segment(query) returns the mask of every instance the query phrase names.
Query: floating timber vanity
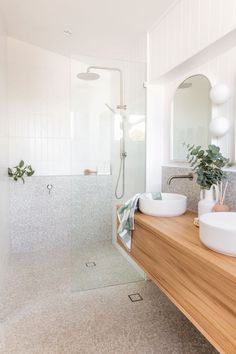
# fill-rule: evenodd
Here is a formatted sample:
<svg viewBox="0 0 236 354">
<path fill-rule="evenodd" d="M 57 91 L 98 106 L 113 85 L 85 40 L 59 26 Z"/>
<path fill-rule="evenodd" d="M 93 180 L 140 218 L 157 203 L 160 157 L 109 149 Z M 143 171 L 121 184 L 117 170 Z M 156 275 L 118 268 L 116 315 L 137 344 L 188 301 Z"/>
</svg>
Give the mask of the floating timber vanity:
<svg viewBox="0 0 236 354">
<path fill-rule="evenodd" d="M 128 253 L 142 268 L 155 283 L 169 298 L 190 320 L 215 347 L 220 353 L 231 354 L 236 354 L 236 259 L 216 253 L 206 248 L 199 240 L 199 230 L 193 224 L 194 213 L 188 212 L 180 217 L 166 218 L 154 217 L 138 213 L 135 217 L 135 228 L 132 239 L 132 250 Z M 125 249 L 118 237 L 117 242 Z"/>
</svg>

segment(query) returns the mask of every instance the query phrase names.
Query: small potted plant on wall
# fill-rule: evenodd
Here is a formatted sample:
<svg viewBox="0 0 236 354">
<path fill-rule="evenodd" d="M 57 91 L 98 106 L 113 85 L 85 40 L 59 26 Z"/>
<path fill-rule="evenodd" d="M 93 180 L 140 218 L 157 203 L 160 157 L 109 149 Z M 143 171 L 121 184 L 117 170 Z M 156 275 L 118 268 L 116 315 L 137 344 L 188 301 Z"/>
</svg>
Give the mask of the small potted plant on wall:
<svg viewBox="0 0 236 354">
<path fill-rule="evenodd" d="M 33 175 L 35 172 L 32 168 L 32 166 L 30 165 L 25 165 L 25 161 L 21 160 L 18 165 L 12 168 L 8 168 L 8 174 L 14 181 L 18 181 L 18 179 L 21 179 L 25 184 L 25 176 L 29 177 Z"/>
<path fill-rule="evenodd" d="M 189 145 L 188 143 L 187 148 L 188 152 L 187 159 L 194 173 L 196 174 L 197 178 L 196 182 L 200 186 L 201 190 L 200 195 L 200 200 L 198 204 L 198 216 L 208 212 L 212 211 L 218 200 L 223 204 L 222 196 L 218 195 L 220 190 L 222 195 L 222 181 L 226 179 L 226 175 L 222 168 L 229 164 L 229 159 L 224 157 L 220 151 L 220 147 L 213 145 L 209 145 L 208 149 L 204 150 L 201 146 Z"/>
</svg>

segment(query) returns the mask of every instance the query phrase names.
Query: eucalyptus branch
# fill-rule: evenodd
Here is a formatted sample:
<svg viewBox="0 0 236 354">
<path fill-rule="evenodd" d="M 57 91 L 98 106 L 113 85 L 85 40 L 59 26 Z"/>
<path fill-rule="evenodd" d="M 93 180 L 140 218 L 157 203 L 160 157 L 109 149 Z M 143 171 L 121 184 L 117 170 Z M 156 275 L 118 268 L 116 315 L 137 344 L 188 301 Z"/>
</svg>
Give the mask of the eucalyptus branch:
<svg viewBox="0 0 236 354">
<path fill-rule="evenodd" d="M 193 171 L 197 176 L 197 182 L 202 188 L 206 189 L 210 189 L 212 185 L 216 185 L 223 180 L 226 176 L 225 172 L 222 170 L 225 166 L 229 164 L 229 159 L 224 157 L 221 153 L 219 147 L 214 145 L 209 145 L 207 150 L 203 150 L 201 146 L 189 145 L 188 143 L 187 148 L 187 159 Z"/>
<path fill-rule="evenodd" d="M 8 168 L 8 173 L 9 177 L 11 177 L 14 181 L 18 181 L 16 180 L 21 179 L 25 184 L 25 180 L 24 177 L 26 176 L 30 177 L 31 176 L 36 172 L 33 170 L 31 165 L 25 165 L 25 162 L 22 160 L 21 160 L 18 165 L 12 168 Z"/>
</svg>

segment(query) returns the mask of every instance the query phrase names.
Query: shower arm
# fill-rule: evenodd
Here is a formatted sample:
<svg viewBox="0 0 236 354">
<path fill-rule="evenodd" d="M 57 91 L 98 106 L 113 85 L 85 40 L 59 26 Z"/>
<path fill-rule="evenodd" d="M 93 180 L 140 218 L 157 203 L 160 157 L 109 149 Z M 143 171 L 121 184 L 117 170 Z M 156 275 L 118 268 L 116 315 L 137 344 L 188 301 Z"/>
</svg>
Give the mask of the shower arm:
<svg viewBox="0 0 236 354">
<path fill-rule="evenodd" d="M 117 109 L 122 110 L 126 110 L 127 106 L 124 103 L 124 84 L 122 71 L 118 68 L 109 67 L 95 66 L 89 66 L 87 70 L 87 72 L 91 72 L 89 71 L 96 69 L 94 70 L 99 70 L 114 71 L 118 72 L 120 77 L 120 103 L 121 104 L 117 105 Z"/>
</svg>

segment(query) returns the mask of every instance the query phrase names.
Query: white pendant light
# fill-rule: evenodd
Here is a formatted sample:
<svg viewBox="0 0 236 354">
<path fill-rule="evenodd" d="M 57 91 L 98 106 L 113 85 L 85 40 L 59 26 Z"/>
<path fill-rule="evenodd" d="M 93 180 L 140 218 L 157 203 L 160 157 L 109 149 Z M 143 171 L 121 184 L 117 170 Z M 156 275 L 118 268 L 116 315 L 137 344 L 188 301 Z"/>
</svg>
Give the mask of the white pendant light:
<svg viewBox="0 0 236 354">
<path fill-rule="evenodd" d="M 228 120 L 224 117 L 217 117 L 212 120 L 209 126 L 210 133 L 215 137 L 221 137 L 225 135 L 228 131 L 230 127 L 230 124 Z"/>
<path fill-rule="evenodd" d="M 218 84 L 211 89 L 210 94 L 211 101 L 215 104 L 220 105 L 220 104 L 224 104 L 229 99 L 231 94 L 230 90 L 228 86 L 224 84 Z"/>
</svg>

